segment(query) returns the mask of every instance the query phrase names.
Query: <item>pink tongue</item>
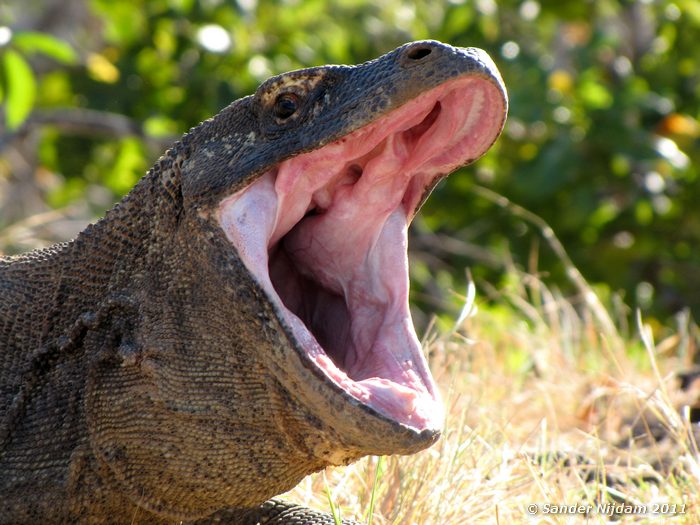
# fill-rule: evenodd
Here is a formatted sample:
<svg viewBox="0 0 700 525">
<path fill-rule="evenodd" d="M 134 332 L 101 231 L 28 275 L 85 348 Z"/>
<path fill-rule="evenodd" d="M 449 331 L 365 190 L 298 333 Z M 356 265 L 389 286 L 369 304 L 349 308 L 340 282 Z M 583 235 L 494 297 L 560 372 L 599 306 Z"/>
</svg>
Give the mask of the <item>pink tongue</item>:
<svg viewBox="0 0 700 525">
<path fill-rule="evenodd" d="M 350 339 L 342 350 L 344 355 L 341 367 L 361 388 L 355 395 L 389 414 L 401 414 L 406 421 L 431 421 L 434 417 L 436 388 L 423 357 L 408 309 L 407 217 L 401 206 L 389 214 L 376 208 L 371 213 L 349 204 L 332 206 L 326 214 L 304 220 L 285 240 L 285 245 L 298 270 L 330 289 L 344 295 L 351 317 Z M 348 199 L 368 197 L 348 195 Z M 347 382 L 335 377 L 342 384 Z"/>
</svg>

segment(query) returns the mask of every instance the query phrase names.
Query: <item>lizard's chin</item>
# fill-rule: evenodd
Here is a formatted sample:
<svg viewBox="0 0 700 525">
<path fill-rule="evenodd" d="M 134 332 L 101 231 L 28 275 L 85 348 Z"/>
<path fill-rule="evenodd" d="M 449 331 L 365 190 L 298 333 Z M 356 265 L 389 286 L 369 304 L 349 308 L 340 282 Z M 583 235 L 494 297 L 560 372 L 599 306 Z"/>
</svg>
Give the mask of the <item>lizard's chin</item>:
<svg viewBox="0 0 700 525">
<path fill-rule="evenodd" d="M 443 407 L 413 327 L 408 304 L 407 228 L 411 218 L 437 180 L 456 168 L 477 159 L 492 145 L 503 125 L 504 104 L 502 91 L 489 80 L 473 76 L 448 81 L 408 102 L 392 112 L 338 140 L 280 163 L 241 191 L 221 201 L 217 219 L 242 260 L 274 305 L 290 339 L 319 377 L 382 416 L 418 431 L 440 429 L 443 421 Z"/>
</svg>

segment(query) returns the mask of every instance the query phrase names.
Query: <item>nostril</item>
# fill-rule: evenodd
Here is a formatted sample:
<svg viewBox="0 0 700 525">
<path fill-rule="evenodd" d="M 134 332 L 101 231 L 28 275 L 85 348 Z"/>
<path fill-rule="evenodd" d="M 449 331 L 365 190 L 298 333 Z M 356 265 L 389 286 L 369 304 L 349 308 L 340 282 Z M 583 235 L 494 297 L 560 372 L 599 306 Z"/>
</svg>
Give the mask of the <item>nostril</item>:
<svg viewBox="0 0 700 525">
<path fill-rule="evenodd" d="M 420 60 L 427 56 L 431 54 L 431 48 L 426 46 L 417 46 L 408 50 L 407 57 L 412 60 Z"/>
</svg>

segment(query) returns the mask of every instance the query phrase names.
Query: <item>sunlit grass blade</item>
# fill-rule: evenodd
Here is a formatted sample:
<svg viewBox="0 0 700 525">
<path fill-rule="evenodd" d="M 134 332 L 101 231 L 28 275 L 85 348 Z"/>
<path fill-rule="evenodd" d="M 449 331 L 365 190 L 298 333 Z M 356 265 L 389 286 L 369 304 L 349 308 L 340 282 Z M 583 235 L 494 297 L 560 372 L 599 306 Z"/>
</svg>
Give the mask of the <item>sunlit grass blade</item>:
<svg viewBox="0 0 700 525">
<path fill-rule="evenodd" d="M 331 490 L 325 478 L 325 474 L 324 472 L 325 491 L 328 504 L 332 515 L 334 520 L 335 525 L 342 525 L 340 510 L 340 508 L 336 506 Z"/>
<path fill-rule="evenodd" d="M 376 463 L 375 472 L 370 499 L 367 521 L 367 525 L 372 525 L 374 514 L 374 510 L 378 488 L 380 480 L 384 472 L 384 462 L 385 464 L 384 456 L 379 456 Z"/>
</svg>

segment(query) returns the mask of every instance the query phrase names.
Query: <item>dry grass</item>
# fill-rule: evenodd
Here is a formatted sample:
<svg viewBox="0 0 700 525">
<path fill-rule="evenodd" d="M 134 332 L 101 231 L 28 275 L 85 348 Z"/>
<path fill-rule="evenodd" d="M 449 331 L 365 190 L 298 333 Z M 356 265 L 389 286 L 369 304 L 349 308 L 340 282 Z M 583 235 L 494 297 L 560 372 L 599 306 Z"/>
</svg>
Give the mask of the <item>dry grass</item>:
<svg viewBox="0 0 700 525">
<path fill-rule="evenodd" d="M 697 447 L 684 405 L 698 399 L 697 390 L 680 390 L 674 372 L 686 369 L 695 351 L 693 332 L 687 323 L 655 345 L 648 329 L 641 321 L 634 337 L 622 338 L 595 314 L 588 299 L 579 308 L 548 290 L 533 276 L 519 275 L 510 291 L 477 313 L 471 303 L 466 306 L 467 316 L 453 333 L 426 341 L 432 367 L 449 410 L 442 439 L 432 448 L 411 457 L 368 458 L 349 467 L 333 469 L 306 479 L 287 496 L 292 500 L 328 511 L 327 489 L 344 516 L 366 523 L 371 493 L 375 491 L 376 505 L 372 524 L 380 524 L 643 523 L 700 524 L 700 466 Z M 544 505 L 600 504 L 635 505 L 673 504 L 685 507 L 685 513 L 616 515 L 590 514 L 543 514 Z M 539 504 L 537 517 L 528 515 L 529 504 Z M 631 432 L 648 436 L 630 440 Z M 374 484 L 378 463 L 381 470 Z"/>
</svg>

